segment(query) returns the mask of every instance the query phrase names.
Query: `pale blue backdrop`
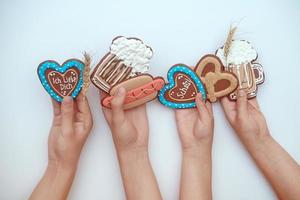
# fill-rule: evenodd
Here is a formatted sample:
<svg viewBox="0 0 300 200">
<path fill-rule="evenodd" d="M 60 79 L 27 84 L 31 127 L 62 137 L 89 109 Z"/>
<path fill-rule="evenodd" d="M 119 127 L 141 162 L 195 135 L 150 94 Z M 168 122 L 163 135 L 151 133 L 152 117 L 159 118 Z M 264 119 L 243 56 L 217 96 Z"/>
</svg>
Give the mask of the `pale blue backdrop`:
<svg viewBox="0 0 300 200">
<path fill-rule="evenodd" d="M 296 0 L 263 0 L 241 1 L 236 0 L 216 1 L 187 0 L 183 1 L 169 0 L 151 0 L 147 1 L 135 0 L 120 1 L 114 0 L 103 1 L 99 0 L 53 0 L 49 1 L 33 0 L 22 1 L 10 0 L 0 0 L 0 56 L 1 60 L 0 85 L 0 200 L 18 200 L 27 198 L 43 173 L 47 163 L 47 140 L 52 114 L 50 100 L 39 82 L 36 72 L 37 65 L 48 58 L 61 62 L 72 57 L 81 58 L 84 51 L 90 52 L 95 64 L 107 52 L 112 38 L 119 35 L 139 37 L 154 49 L 155 53 L 151 63 L 151 74 L 165 76 L 169 67 L 176 63 L 196 64 L 202 55 L 213 52 L 224 42 L 230 23 L 238 23 L 237 38 L 251 41 L 259 53 L 259 61 L 264 67 L 266 74 L 266 82 L 259 90 L 258 99 L 269 124 L 273 137 L 300 163 L 299 105 L 300 99 L 299 89 L 300 83 L 300 2 Z M 276 198 L 274 193 L 241 144 L 224 118 L 220 105 L 216 102 L 214 109 L 216 123 L 213 150 L 213 187 L 214 199 L 270 200 Z M 110 133 L 99 107 L 97 90 L 92 86 L 88 94 L 93 112 L 95 124 L 92 132 L 83 151 L 77 173 L 69 198 L 73 200 L 94 200 L 99 199 L 116 200 L 125 198 L 116 157 Z M 150 127 L 150 155 L 163 197 L 172 200 L 178 198 L 181 156 L 180 145 L 175 126 L 173 111 L 156 102 L 148 104 Z"/>
</svg>

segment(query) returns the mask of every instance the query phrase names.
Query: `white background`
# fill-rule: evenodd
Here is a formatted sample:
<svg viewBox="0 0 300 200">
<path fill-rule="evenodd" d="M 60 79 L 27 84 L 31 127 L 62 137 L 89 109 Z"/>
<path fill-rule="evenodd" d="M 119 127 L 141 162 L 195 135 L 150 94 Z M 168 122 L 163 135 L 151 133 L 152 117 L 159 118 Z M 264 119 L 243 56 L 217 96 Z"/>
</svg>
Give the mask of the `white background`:
<svg viewBox="0 0 300 200">
<path fill-rule="evenodd" d="M 259 53 L 259 61 L 264 67 L 266 75 L 266 83 L 260 87 L 258 96 L 259 102 L 268 122 L 272 136 L 300 163 L 299 105 L 300 67 L 300 4 L 299 0 L 206 1 L 193 0 L 179 1 L 172 0 L 130 1 L 113 0 L 103 1 L 90 0 L 80 1 L 28 1 L 0 0 L 0 56 L 1 60 L 0 85 L 1 94 L 0 103 L 0 200 L 27 199 L 43 173 L 47 163 L 47 139 L 52 116 L 50 99 L 37 78 L 36 69 L 39 63 L 50 58 L 62 62 L 71 57 L 81 58 L 84 51 L 90 52 L 96 64 L 108 50 L 112 38 L 119 35 L 139 37 L 154 49 L 155 53 L 151 63 L 151 74 L 165 76 L 169 67 L 178 62 L 195 65 L 202 55 L 213 52 L 224 42 L 230 23 L 239 23 L 237 38 L 251 41 Z M 213 191 L 214 199 L 252 199 L 260 200 L 276 199 L 274 193 L 226 121 L 218 103 L 214 104 L 215 121 L 215 130 L 213 150 Z M 99 107 L 97 90 L 92 85 L 88 95 L 94 118 L 94 128 L 83 150 L 76 177 L 68 199 L 79 200 L 109 199 L 116 200 L 125 198 L 114 148 L 109 130 Z M 150 141 L 149 150 L 152 163 L 164 199 L 178 199 L 181 157 L 180 142 L 176 131 L 173 111 L 161 105 L 156 101 L 147 105 L 150 124 Z"/>
</svg>

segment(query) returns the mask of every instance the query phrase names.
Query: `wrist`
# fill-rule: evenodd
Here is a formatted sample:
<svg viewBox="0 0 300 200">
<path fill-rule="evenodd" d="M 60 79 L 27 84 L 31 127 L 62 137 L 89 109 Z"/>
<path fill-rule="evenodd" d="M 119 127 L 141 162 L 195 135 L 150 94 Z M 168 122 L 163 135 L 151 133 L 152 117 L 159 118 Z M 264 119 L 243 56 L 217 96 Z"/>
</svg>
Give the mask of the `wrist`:
<svg viewBox="0 0 300 200">
<path fill-rule="evenodd" d="M 244 145 L 247 146 L 251 146 L 259 144 L 262 144 L 268 141 L 272 138 L 268 131 L 267 130 L 259 133 L 240 134 L 239 133 L 239 137 Z"/>
<path fill-rule="evenodd" d="M 67 175 L 68 174 L 74 174 L 76 172 L 77 168 L 77 163 L 71 164 L 70 163 L 68 164 L 61 162 L 60 162 L 53 160 L 49 160 L 48 162 L 47 171 L 53 172 L 56 173 L 62 173 Z"/>
<path fill-rule="evenodd" d="M 212 147 L 213 139 L 211 138 L 204 138 L 200 139 L 197 139 L 199 140 L 193 139 L 193 141 L 185 141 L 181 140 L 182 148 L 182 152 L 184 153 L 191 154 L 203 152 L 207 152 L 211 151 Z"/>
<path fill-rule="evenodd" d="M 211 157 L 212 149 L 212 142 L 206 142 L 204 143 L 187 147 L 183 147 L 182 149 L 182 153 L 183 157 L 188 158 L 199 159 L 204 158 Z"/>
<path fill-rule="evenodd" d="M 148 149 L 146 148 L 133 148 L 129 149 L 117 150 L 117 154 L 120 162 L 123 163 L 128 161 L 131 162 L 149 162 L 149 158 Z"/>
</svg>

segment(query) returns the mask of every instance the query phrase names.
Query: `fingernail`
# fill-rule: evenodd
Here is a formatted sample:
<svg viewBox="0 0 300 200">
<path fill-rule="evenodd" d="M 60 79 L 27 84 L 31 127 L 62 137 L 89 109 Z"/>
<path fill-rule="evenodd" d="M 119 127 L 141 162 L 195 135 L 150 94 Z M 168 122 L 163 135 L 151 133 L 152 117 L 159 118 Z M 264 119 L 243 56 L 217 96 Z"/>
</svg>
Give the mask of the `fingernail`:
<svg viewBox="0 0 300 200">
<path fill-rule="evenodd" d="M 70 104 L 72 101 L 72 97 L 71 96 L 67 96 L 63 98 L 63 103 L 66 104 Z"/>
<path fill-rule="evenodd" d="M 246 92 L 243 90 L 239 90 L 238 93 L 239 97 L 242 97 L 246 96 Z"/>
<path fill-rule="evenodd" d="M 125 92 L 125 88 L 124 87 L 120 87 L 117 92 L 117 96 L 122 96 Z"/>
</svg>

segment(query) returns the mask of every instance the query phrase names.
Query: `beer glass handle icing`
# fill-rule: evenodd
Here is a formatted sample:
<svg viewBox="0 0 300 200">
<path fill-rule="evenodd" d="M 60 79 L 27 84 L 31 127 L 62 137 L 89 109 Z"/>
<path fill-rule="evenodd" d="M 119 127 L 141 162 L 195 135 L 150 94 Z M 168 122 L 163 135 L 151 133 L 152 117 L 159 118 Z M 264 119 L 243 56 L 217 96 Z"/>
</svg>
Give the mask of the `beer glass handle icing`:
<svg viewBox="0 0 300 200">
<path fill-rule="evenodd" d="M 262 66 L 258 63 L 253 63 L 252 67 L 253 69 L 256 81 L 257 86 L 258 84 L 262 84 L 264 81 L 264 74 Z"/>
</svg>

